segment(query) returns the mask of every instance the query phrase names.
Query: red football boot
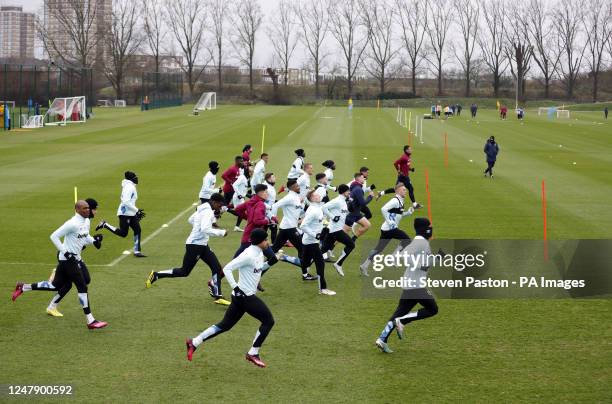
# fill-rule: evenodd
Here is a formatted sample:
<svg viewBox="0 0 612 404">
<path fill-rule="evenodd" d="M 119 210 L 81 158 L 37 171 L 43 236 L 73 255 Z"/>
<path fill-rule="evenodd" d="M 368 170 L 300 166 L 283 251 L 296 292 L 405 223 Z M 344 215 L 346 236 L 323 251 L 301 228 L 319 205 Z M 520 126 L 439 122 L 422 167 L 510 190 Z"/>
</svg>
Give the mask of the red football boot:
<svg viewBox="0 0 612 404">
<path fill-rule="evenodd" d="M 265 368 L 266 366 L 266 364 L 260 359 L 259 355 L 251 355 L 247 353 L 245 357 L 246 360 L 261 368 Z"/>
<path fill-rule="evenodd" d="M 190 337 L 189 339 L 186 339 L 187 355 L 187 359 L 188 361 L 192 361 L 192 358 L 193 354 L 197 348 L 193 345 L 193 341 Z"/>
<path fill-rule="evenodd" d="M 107 322 L 95 320 L 94 321 L 90 323 L 87 325 L 88 329 L 98 329 L 106 327 L 108 324 Z"/>
<path fill-rule="evenodd" d="M 12 301 L 14 301 L 20 296 L 23 294 L 23 283 L 19 282 L 18 282 L 12 295 Z"/>
</svg>

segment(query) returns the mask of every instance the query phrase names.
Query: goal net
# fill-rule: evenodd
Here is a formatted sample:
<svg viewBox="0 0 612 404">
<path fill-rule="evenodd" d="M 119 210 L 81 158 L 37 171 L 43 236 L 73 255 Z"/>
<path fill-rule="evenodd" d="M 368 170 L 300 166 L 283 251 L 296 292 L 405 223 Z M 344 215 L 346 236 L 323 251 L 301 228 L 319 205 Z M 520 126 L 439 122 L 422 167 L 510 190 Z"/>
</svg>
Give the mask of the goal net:
<svg viewBox="0 0 612 404">
<path fill-rule="evenodd" d="M 570 118 L 570 111 L 568 110 L 563 110 L 557 109 L 556 113 L 557 118 L 561 118 L 568 119 Z"/>
<path fill-rule="evenodd" d="M 543 115 L 547 115 L 549 110 L 549 107 L 539 107 L 538 110 L 538 114 L 539 116 Z"/>
<path fill-rule="evenodd" d="M 110 100 L 104 99 L 99 99 L 97 102 L 97 106 L 100 107 L 110 107 L 112 106 L 112 102 Z"/>
<path fill-rule="evenodd" d="M 124 100 L 115 100 L 114 105 L 115 107 L 119 107 L 124 108 L 126 107 L 126 101 Z"/>
<path fill-rule="evenodd" d="M 68 123 L 86 122 L 86 103 L 84 95 L 77 97 L 57 98 L 56 97 L 44 116 L 47 121 L 46 125 L 64 125 Z"/>
<path fill-rule="evenodd" d="M 34 129 L 38 128 L 42 128 L 44 125 L 44 115 L 35 115 L 27 118 L 22 126 L 22 128 Z"/>
<path fill-rule="evenodd" d="M 206 92 L 203 93 L 194 107 L 194 113 L 198 111 L 202 111 L 216 109 L 216 92 Z"/>
</svg>

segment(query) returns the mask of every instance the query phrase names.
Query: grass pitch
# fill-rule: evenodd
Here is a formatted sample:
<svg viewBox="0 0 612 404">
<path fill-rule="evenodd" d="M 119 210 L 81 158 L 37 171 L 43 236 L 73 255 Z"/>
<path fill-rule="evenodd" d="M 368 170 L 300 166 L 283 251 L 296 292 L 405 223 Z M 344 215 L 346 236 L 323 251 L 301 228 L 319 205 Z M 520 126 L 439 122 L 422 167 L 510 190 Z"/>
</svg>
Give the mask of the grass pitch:
<svg viewBox="0 0 612 404">
<path fill-rule="evenodd" d="M 405 342 L 391 336 L 392 355 L 382 355 L 373 344 L 397 300 L 363 299 L 357 265 L 361 257 L 359 248 L 345 264 L 346 277 L 340 279 L 328 265 L 328 283 L 339 295 L 330 298 L 317 295 L 314 284 L 301 282 L 297 268 L 279 263 L 264 277 L 265 293 L 260 294 L 275 315 L 276 323 L 261 352 L 270 367 L 260 370 L 243 360 L 258 324 L 246 316 L 233 330 L 200 346 L 192 364 L 185 360 L 184 340 L 222 318 L 224 308 L 212 304 L 205 286 L 210 270 L 199 263 L 188 279 L 161 280 L 150 290 L 143 289 L 147 272 L 180 265 L 189 228 L 186 221 L 210 159 L 218 160 L 224 170 L 247 142 L 253 144 L 257 156 L 261 151 L 261 127 L 266 124 L 265 151 L 271 154 L 269 168 L 283 181 L 294 157 L 293 150 L 302 146 L 317 172 L 322 161 L 333 158 L 337 165 L 335 184 L 348 181 L 361 164 L 371 168 L 369 182 L 381 189 L 391 186 L 396 178 L 392 164 L 408 141 L 407 130 L 395 123 L 395 110 L 356 109 L 350 119 L 345 108 L 318 107 L 224 106 L 191 118 L 188 107 L 152 111 L 96 109 L 96 117 L 87 124 L 23 132 L 0 133 L 0 289 L 5 297 L 0 304 L 0 384 L 74 384 L 74 397 L 80 401 L 206 401 L 317 402 L 478 401 L 611 401 L 611 300 L 441 300 L 439 316 L 407 326 Z M 413 137 L 416 199 L 425 204 L 425 170 L 429 173 L 431 194 L 431 213 L 437 238 L 542 239 L 541 182 L 545 179 L 548 193 L 548 237 L 557 239 L 611 238 L 612 222 L 609 206 L 612 195 L 612 131 L 599 112 L 572 113 L 572 119 L 550 121 L 531 112 L 524 122 L 498 120 L 495 111 L 480 110 L 475 121 L 464 108 L 462 118 L 424 122 L 423 143 Z M 91 304 L 94 316 L 111 324 L 99 332 L 88 331 L 74 290 L 61 303 L 62 319 L 47 317 L 44 310 L 52 293 L 28 292 L 13 304 L 9 298 L 16 281 L 32 282 L 46 279 L 56 262 L 49 234 L 72 215 L 73 187 L 78 186 L 79 197 L 95 197 L 100 203 L 98 217 L 114 222 L 124 170 L 136 171 L 140 177 L 138 206 L 146 210 L 142 238 L 158 233 L 143 245 L 147 259 L 119 258 L 132 242 L 106 233 L 102 250 L 88 249 L 83 255 L 92 275 Z M 501 147 L 494 180 L 484 179 L 483 142 L 493 134 Z M 238 247 L 240 234 L 232 232 L 227 239 L 212 238 L 210 244 L 224 264 Z M 382 202 L 372 202 L 373 226 L 367 237 L 377 239 Z M 226 215 L 220 225 L 231 230 L 235 218 Z M 448 167 L 444 155 L 444 132 L 448 140 Z M 412 234 L 409 219 L 401 224 Z"/>
</svg>

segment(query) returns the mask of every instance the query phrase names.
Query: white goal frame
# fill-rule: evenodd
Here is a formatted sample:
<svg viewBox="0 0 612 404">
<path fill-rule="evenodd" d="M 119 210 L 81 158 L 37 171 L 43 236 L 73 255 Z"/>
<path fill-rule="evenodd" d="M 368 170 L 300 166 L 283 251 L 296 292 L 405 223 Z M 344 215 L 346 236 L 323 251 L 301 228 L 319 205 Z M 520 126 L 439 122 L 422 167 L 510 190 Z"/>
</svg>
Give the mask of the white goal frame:
<svg viewBox="0 0 612 404">
<path fill-rule="evenodd" d="M 86 98 L 83 96 L 73 97 L 55 98 L 51 105 L 44 116 L 45 120 L 49 117 L 61 116 L 62 119 L 44 124 L 48 126 L 61 125 L 63 126 L 69 123 L 82 123 L 86 122 L 86 115 L 87 111 L 86 106 Z M 78 113 L 78 119 L 73 119 L 74 113 Z"/>
<path fill-rule="evenodd" d="M 545 115 L 547 115 L 550 108 L 551 107 L 539 107 L 538 110 L 538 116 Z"/>
<path fill-rule="evenodd" d="M 216 92 L 204 92 L 201 96 L 197 102 L 194 107 L 194 113 L 199 111 L 212 110 L 216 109 L 217 104 L 216 101 Z"/>
<path fill-rule="evenodd" d="M 557 109 L 556 113 L 556 117 L 559 118 L 569 119 L 570 117 L 570 111 L 565 109 Z"/>
<path fill-rule="evenodd" d="M 126 101 L 124 100 L 115 100 L 114 105 L 115 107 L 124 108 L 126 107 Z"/>
<path fill-rule="evenodd" d="M 44 115 L 35 115 L 28 117 L 24 125 L 22 125 L 22 128 L 33 129 L 39 128 L 43 128 L 44 126 Z"/>
</svg>

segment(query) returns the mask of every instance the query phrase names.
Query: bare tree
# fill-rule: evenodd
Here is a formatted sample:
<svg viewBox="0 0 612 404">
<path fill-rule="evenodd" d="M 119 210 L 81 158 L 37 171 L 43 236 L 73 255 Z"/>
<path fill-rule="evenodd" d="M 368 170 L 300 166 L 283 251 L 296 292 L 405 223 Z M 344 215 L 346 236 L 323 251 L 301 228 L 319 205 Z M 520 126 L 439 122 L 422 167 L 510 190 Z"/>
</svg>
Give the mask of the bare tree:
<svg viewBox="0 0 612 404">
<path fill-rule="evenodd" d="M 582 9 L 582 3 L 577 0 L 560 0 L 555 9 L 553 15 L 553 19 L 557 32 L 557 37 L 559 44 L 563 51 L 560 66 L 562 77 L 566 90 L 566 97 L 569 99 L 573 98 L 573 94 L 578 75 L 581 68 L 586 47 L 578 41 L 581 33 Z"/>
<path fill-rule="evenodd" d="M 306 48 L 310 58 L 310 62 L 314 68 L 315 78 L 315 92 L 317 99 L 320 95 L 320 70 L 322 66 L 324 57 L 322 47 L 328 28 L 329 21 L 326 6 L 324 0 L 313 0 L 309 3 L 301 2 L 296 4 L 296 11 L 302 30 L 301 39 Z"/>
<path fill-rule="evenodd" d="M 430 22 L 426 30 L 430 43 L 431 52 L 425 57 L 432 67 L 432 71 L 436 74 L 438 85 L 438 96 L 443 94 L 442 82 L 443 76 L 443 64 L 445 56 L 445 48 L 447 44 L 447 36 L 449 28 L 452 22 L 452 14 L 447 0 L 440 0 L 435 6 L 430 9 Z"/>
<path fill-rule="evenodd" d="M 503 2 L 496 0 L 482 0 L 481 5 L 481 9 L 483 12 L 485 26 L 484 34 L 478 37 L 479 46 L 482 52 L 483 60 L 492 75 L 494 94 L 495 98 L 499 96 L 500 79 L 502 75 L 508 67 L 504 52 L 504 44 L 506 29 L 506 10 Z"/>
<path fill-rule="evenodd" d="M 551 80 L 558 68 L 560 57 L 560 53 L 558 50 L 556 41 L 552 39 L 555 35 L 554 25 L 550 22 L 550 14 L 545 8 L 545 4 L 544 0 L 531 0 L 529 5 L 527 14 L 528 22 L 529 40 L 533 47 L 533 58 L 540 70 L 543 76 L 544 92 L 544 97 L 549 98 Z"/>
<path fill-rule="evenodd" d="M 470 98 L 470 89 L 476 39 L 478 35 L 479 23 L 479 5 L 470 0 L 457 0 L 454 4 L 458 17 L 457 21 L 462 33 L 461 51 L 459 55 L 455 52 L 457 58 L 464 72 L 466 81 L 465 96 Z"/>
<path fill-rule="evenodd" d="M 253 63 L 255 51 L 256 39 L 256 35 L 261 25 L 263 17 L 260 5 L 256 0 L 240 0 L 237 4 L 233 14 L 235 18 L 233 22 L 233 27 L 236 33 L 233 39 L 233 45 L 237 53 L 240 62 L 248 66 L 249 72 L 249 84 L 250 96 L 253 97 Z"/>
<path fill-rule="evenodd" d="M 602 0 L 592 0 L 589 6 L 585 12 L 584 21 L 583 20 L 587 42 L 588 64 L 593 80 L 592 96 L 593 102 L 597 102 L 598 90 L 598 82 L 602 64 L 603 57 L 607 43 L 611 41 L 612 19 L 612 2 L 606 5 L 606 1 Z"/>
<path fill-rule="evenodd" d="M 113 4 L 111 28 L 106 38 L 106 44 L 108 48 L 108 59 L 104 65 L 104 73 L 106 77 L 112 85 L 115 91 L 117 99 L 123 99 L 123 84 L 127 67 L 131 58 L 139 48 L 145 38 L 138 31 L 138 22 L 140 18 L 140 8 L 138 3 L 131 0 L 115 0 Z"/>
<path fill-rule="evenodd" d="M 388 0 L 380 0 L 373 2 L 366 0 L 361 0 L 360 5 L 362 17 L 367 31 L 367 35 L 369 39 L 369 45 L 365 53 L 365 67 L 369 74 L 373 76 L 379 83 L 380 93 L 384 93 L 386 85 L 395 72 L 391 71 L 392 67 L 392 62 L 400 49 L 393 45 L 393 28 L 394 12 Z"/>
<path fill-rule="evenodd" d="M 160 58 L 162 51 L 162 45 L 164 42 L 167 33 L 164 26 L 164 18 L 161 0 L 142 0 L 143 27 L 146 37 L 146 42 L 149 49 L 155 60 L 155 73 L 159 72 L 160 68 Z"/>
<path fill-rule="evenodd" d="M 209 60 L 204 63 L 202 68 L 197 71 L 196 67 L 202 48 L 204 36 L 204 30 L 206 26 L 206 19 L 204 7 L 204 3 L 198 0 L 167 0 L 165 5 L 168 25 L 181 50 L 185 61 L 185 65 L 181 64 L 181 67 L 186 74 L 190 93 L 193 98 L 195 85 L 206 65 L 208 64 Z"/>
<path fill-rule="evenodd" d="M 272 43 L 276 57 L 280 60 L 283 68 L 283 77 L 284 85 L 288 86 L 288 73 L 290 60 L 296 48 L 299 37 L 296 32 L 296 24 L 294 16 L 294 11 L 290 4 L 289 0 L 281 0 L 276 11 L 275 16 L 272 20 L 268 30 L 268 35 Z"/>
<path fill-rule="evenodd" d="M 358 0 L 346 0 L 341 2 L 331 0 L 329 3 L 330 29 L 334 37 L 338 43 L 344 57 L 347 76 L 348 96 L 352 98 L 353 92 L 353 82 L 357 69 L 362 61 L 363 54 L 368 44 L 368 39 L 367 30 L 363 30 L 363 25 L 360 20 Z"/>
<path fill-rule="evenodd" d="M 98 59 L 103 56 L 99 51 L 99 44 L 105 40 L 105 35 L 110 27 L 100 26 L 98 16 L 105 12 L 103 3 L 84 0 L 75 0 L 53 1 L 49 0 L 46 4 L 45 21 L 38 24 L 38 30 L 45 50 L 52 60 L 59 59 L 64 65 L 84 67 L 92 67 Z"/>
<path fill-rule="evenodd" d="M 212 20 L 212 31 L 214 38 L 214 51 L 211 50 L 212 57 L 217 67 L 218 92 L 221 92 L 223 85 L 222 71 L 223 61 L 223 52 L 225 41 L 225 23 L 227 19 L 226 16 L 229 10 L 229 3 L 224 0 L 212 0 L 210 13 Z"/>
<path fill-rule="evenodd" d="M 412 93 L 416 96 L 416 73 L 424 59 L 424 52 L 423 45 L 428 24 L 427 0 L 396 0 L 396 8 L 397 10 L 396 17 L 401 27 L 401 38 L 404 48 L 408 54 L 409 68 L 411 73 Z"/>
<path fill-rule="evenodd" d="M 525 78 L 530 68 L 530 63 L 533 56 L 533 46 L 529 41 L 528 17 L 525 9 L 521 8 L 509 17 L 509 22 L 507 44 L 505 47 L 505 51 L 512 74 L 516 82 L 516 102 L 520 101 L 525 102 Z"/>
</svg>

